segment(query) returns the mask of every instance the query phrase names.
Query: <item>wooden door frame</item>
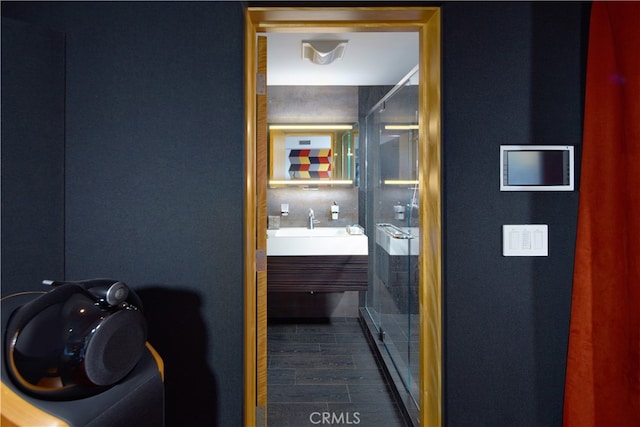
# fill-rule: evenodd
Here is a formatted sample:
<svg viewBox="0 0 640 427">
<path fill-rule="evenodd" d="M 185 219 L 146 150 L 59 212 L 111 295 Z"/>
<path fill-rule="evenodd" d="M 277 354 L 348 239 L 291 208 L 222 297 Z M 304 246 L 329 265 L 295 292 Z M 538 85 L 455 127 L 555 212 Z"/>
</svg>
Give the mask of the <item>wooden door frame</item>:
<svg viewBox="0 0 640 427">
<path fill-rule="evenodd" d="M 258 407 L 257 337 L 261 330 L 266 330 L 266 324 L 256 316 L 258 294 L 267 290 L 258 288 L 256 279 L 262 254 L 257 256 L 257 220 L 267 220 L 258 216 L 257 191 L 266 191 L 266 180 L 258 180 L 256 172 L 257 151 L 266 148 L 257 146 L 256 103 L 256 38 L 259 32 L 310 32 L 417 31 L 420 39 L 419 144 L 420 165 L 419 170 L 419 220 L 421 229 L 419 267 L 420 345 L 420 421 L 422 426 L 441 426 L 443 410 L 442 373 L 442 244 L 441 119 L 441 86 L 440 7 L 250 7 L 245 10 L 245 183 L 244 206 L 245 225 L 244 298 L 245 343 L 244 354 L 244 426 L 257 426 L 256 414 Z"/>
</svg>

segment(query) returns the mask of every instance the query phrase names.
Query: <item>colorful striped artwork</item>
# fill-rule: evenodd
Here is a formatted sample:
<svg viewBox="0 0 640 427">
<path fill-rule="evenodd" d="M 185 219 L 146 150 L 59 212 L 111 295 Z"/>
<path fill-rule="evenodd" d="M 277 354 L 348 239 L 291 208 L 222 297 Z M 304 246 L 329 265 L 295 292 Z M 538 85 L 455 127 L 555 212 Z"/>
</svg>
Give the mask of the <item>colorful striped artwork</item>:
<svg viewBox="0 0 640 427">
<path fill-rule="evenodd" d="M 288 157 L 290 165 L 288 171 L 291 179 L 331 179 L 332 166 L 331 159 L 331 149 L 290 149 Z"/>
</svg>

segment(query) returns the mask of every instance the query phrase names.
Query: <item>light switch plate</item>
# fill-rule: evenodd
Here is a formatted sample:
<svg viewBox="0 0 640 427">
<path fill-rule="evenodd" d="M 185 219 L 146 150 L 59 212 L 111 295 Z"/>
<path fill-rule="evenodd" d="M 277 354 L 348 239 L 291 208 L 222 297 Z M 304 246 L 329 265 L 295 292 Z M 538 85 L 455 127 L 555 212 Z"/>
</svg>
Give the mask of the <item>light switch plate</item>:
<svg viewBox="0 0 640 427">
<path fill-rule="evenodd" d="M 522 225 L 503 225 L 503 256 L 548 256 L 548 224 L 524 224 Z"/>
</svg>

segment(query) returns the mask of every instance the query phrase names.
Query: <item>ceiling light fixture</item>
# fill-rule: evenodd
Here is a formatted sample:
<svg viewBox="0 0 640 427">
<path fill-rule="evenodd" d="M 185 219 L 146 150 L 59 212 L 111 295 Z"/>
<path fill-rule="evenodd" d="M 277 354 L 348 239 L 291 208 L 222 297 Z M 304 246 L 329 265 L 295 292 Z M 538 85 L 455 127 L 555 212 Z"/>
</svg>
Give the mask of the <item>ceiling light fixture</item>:
<svg viewBox="0 0 640 427">
<path fill-rule="evenodd" d="M 315 64 L 322 65 L 327 65 L 333 63 L 335 60 L 342 59 L 344 55 L 348 41 L 346 40 L 302 40 L 302 58 L 310 61 Z"/>
</svg>

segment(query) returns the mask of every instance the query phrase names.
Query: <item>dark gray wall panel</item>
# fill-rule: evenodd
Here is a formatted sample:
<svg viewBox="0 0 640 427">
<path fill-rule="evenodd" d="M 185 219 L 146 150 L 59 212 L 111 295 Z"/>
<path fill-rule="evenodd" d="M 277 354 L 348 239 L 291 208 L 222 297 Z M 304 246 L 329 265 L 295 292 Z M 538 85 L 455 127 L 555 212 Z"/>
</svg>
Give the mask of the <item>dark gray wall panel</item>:
<svg viewBox="0 0 640 427">
<path fill-rule="evenodd" d="M 63 29 L 67 35 L 66 138 L 66 279 L 102 276 L 119 278 L 141 292 L 150 322 L 150 339 L 166 362 L 166 403 L 167 425 L 242 425 L 243 410 L 243 168 L 244 160 L 243 37 L 243 7 L 241 2 L 101 2 L 27 3 L 2 5 L 5 14 Z"/>
<path fill-rule="evenodd" d="M 444 271 L 445 341 L 445 406 L 447 425 L 530 426 L 561 424 L 577 213 L 578 191 L 570 193 L 500 193 L 499 188 L 499 145 L 504 144 L 570 144 L 578 147 L 578 166 L 581 139 L 586 35 L 586 6 L 580 3 L 446 3 L 443 8 L 443 89 L 445 266 Z M 526 223 L 549 223 L 549 256 L 540 258 L 502 257 L 501 225 Z"/>
<path fill-rule="evenodd" d="M 141 287 L 154 286 L 145 293 L 145 303 L 154 316 L 151 332 L 167 362 L 167 420 L 170 425 L 239 425 L 242 419 L 243 277 L 243 41 L 241 4 L 230 3 L 156 3 L 92 6 L 83 15 L 93 26 L 70 32 L 68 67 L 68 154 L 67 277 L 114 275 Z"/>
<path fill-rule="evenodd" d="M 30 289 L 39 289 L 42 279 L 63 277 L 64 271 L 64 34 L 4 18 L 2 22 L 2 165 L 2 225 L 2 295 Z"/>
</svg>

